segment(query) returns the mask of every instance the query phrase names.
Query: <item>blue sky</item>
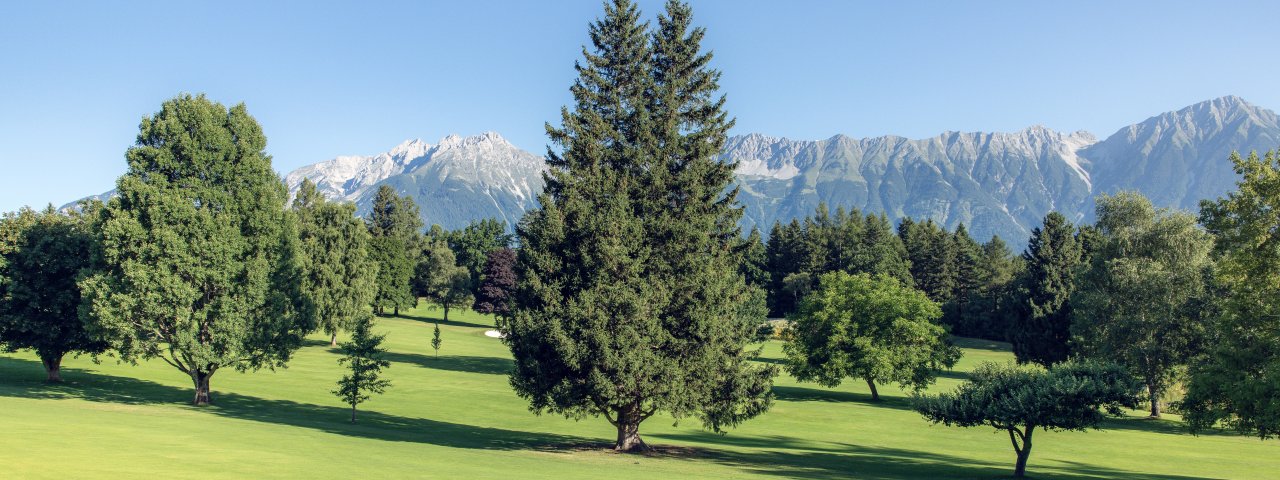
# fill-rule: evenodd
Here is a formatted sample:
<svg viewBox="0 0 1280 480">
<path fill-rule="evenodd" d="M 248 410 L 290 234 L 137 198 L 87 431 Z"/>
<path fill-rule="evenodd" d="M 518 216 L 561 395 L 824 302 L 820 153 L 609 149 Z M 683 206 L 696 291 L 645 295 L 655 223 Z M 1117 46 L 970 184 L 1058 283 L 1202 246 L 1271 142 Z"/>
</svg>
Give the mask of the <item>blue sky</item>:
<svg viewBox="0 0 1280 480">
<path fill-rule="evenodd" d="M 563 1 L 345 2 L 7 2 L 0 6 L 0 211 L 71 200 L 110 189 L 125 168 L 123 153 L 134 140 L 139 119 L 179 92 L 202 92 L 226 104 L 244 102 L 264 127 L 277 170 L 283 172 L 342 154 L 373 154 L 415 137 L 433 143 L 445 135 L 497 131 L 527 151 L 544 152 L 543 122 L 558 119 L 589 22 L 602 11 L 599 0 Z M 1128 124 L 1203 100 L 1233 93 L 1270 109 L 1280 109 L 1280 2 L 962 2 L 740 1 L 693 1 L 696 22 L 708 29 L 705 45 L 714 50 L 738 133 L 756 132 L 802 139 L 893 134 L 919 138 L 947 131 L 1014 131 L 1036 123 L 1060 130 L 1088 130 L 1103 137 Z M 641 0 L 641 8 L 650 18 L 661 8 L 660 0 Z"/>
</svg>

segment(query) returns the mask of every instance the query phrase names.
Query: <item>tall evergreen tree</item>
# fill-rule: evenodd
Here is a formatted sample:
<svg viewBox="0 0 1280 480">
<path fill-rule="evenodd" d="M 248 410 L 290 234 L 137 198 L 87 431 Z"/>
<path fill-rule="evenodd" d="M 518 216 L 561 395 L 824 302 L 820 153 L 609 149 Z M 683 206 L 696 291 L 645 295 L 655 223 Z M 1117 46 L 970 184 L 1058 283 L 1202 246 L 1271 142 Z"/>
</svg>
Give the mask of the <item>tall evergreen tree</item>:
<svg viewBox="0 0 1280 480">
<path fill-rule="evenodd" d="M 948 240 L 953 262 L 950 269 L 953 273 L 953 281 L 950 299 L 943 307 L 943 323 L 955 330 L 961 325 L 976 323 L 974 319 L 968 317 L 976 312 L 972 309 L 971 305 L 982 286 L 980 264 L 982 252 L 980 245 L 971 237 L 963 224 L 959 224 Z"/>
<path fill-rule="evenodd" d="M 905 218 L 899 226 L 899 236 L 905 247 L 910 263 L 910 271 L 916 287 L 923 291 L 933 300 L 940 303 L 946 303 L 952 298 L 956 285 L 956 254 L 954 242 L 948 232 L 930 219 L 920 223 Z"/>
<path fill-rule="evenodd" d="M 805 265 L 810 257 L 802 226 L 798 220 L 794 219 L 788 224 L 775 223 L 766 247 L 766 254 L 769 273 L 768 304 L 772 316 L 782 316 L 793 311 L 799 302 L 787 286 L 787 278 L 800 273 L 808 275 Z"/>
<path fill-rule="evenodd" d="M 72 352 L 99 353 L 107 346 L 93 335 L 80 314 L 81 293 L 76 281 L 79 275 L 93 273 L 92 257 L 86 254 L 94 249 L 96 232 L 92 228 L 100 205 L 95 202 L 69 213 L 58 212 L 51 206 L 40 212 L 25 208 L 0 218 L 0 350 L 32 349 L 42 361 L 49 382 L 61 382 L 60 366 L 64 356 Z"/>
<path fill-rule="evenodd" d="M 738 248 L 738 253 L 740 257 L 740 264 L 739 271 L 744 277 L 748 285 L 766 288 L 768 284 L 768 266 L 766 246 L 758 229 L 753 227 L 751 231 Z"/>
<path fill-rule="evenodd" d="M 1069 299 L 1075 288 L 1075 274 L 1081 262 L 1081 250 L 1074 234 L 1074 227 L 1059 212 L 1052 212 L 1045 217 L 1043 225 L 1034 229 L 1023 257 L 1026 265 L 1018 286 L 1012 308 L 1013 322 L 1009 337 L 1019 363 L 1033 362 L 1046 366 L 1067 360 L 1070 352 L 1069 345 L 1071 312 Z"/>
<path fill-rule="evenodd" d="M 1012 253 L 1005 242 L 997 236 L 993 237 L 981 246 L 977 267 L 978 289 L 969 295 L 970 299 L 965 307 L 958 323 L 953 326 L 953 333 L 957 335 L 1001 341 L 1006 341 L 1010 330 L 1010 320 L 1009 305 L 1012 299 L 1014 282 L 1022 272 L 1022 259 Z"/>
<path fill-rule="evenodd" d="M 707 67 L 711 55 L 699 51 L 703 29 L 690 29 L 690 8 L 679 2 L 669 2 L 651 38 L 634 5 L 626 0 L 615 0 L 589 29 L 593 48 L 585 53 L 572 91 L 576 106 L 562 111 L 562 127 L 548 127 L 549 136 L 560 150 L 549 149 L 546 185 L 538 210 L 531 211 L 518 227 L 520 283 L 514 314 L 502 329 L 516 362 L 511 381 L 518 394 L 529 400 L 532 410 L 559 413 L 572 418 L 601 415 L 617 428 L 616 450 L 629 451 L 647 449 L 639 434 L 640 423 L 662 410 L 678 418 L 693 416 L 715 431 L 763 413 L 770 405 L 772 369 L 751 365 L 745 348 L 761 318 L 744 318 L 742 305 L 753 297 L 738 269 L 736 191 L 730 190 L 734 165 L 716 161 L 731 122 L 723 110 L 723 97 L 715 97 L 719 74 Z"/>
<path fill-rule="evenodd" d="M 299 220 L 299 242 L 303 274 L 301 279 L 307 307 L 304 311 L 312 316 L 310 321 L 330 337 L 332 346 L 337 346 L 336 338 L 339 330 L 350 331 L 371 303 L 376 289 L 375 281 L 378 266 L 368 257 L 369 234 L 363 222 L 354 216 L 355 205 L 326 201 L 310 180 L 306 178 L 299 188 L 292 206 Z"/>
<path fill-rule="evenodd" d="M 894 234 L 893 229 L 885 214 L 877 215 L 867 214 L 858 238 L 859 245 L 846 268 L 851 273 L 865 273 L 873 275 L 886 275 L 894 278 L 908 286 L 914 286 L 910 268 L 910 261 L 905 247 L 899 237 Z"/>
<path fill-rule="evenodd" d="M 381 345 L 386 335 L 372 333 L 373 318 L 367 314 L 356 322 L 350 341 L 342 344 L 339 349 L 343 355 L 337 362 L 346 365 L 349 371 L 338 383 L 338 388 L 332 392 L 351 407 L 350 423 L 356 423 L 358 405 L 368 400 L 371 394 L 381 394 L 390 386 L 390 382 L 380 377 L 381 371 L 391 365 L 385 358 L 386 350 Z"/>
<path fill-rule="evenodd" d="M 117 182 L 117 195 L 105 206 L 100 234 L 102 270 L 80 282 L 87 308 L 118 355 L 127 361 L 158 357 L 191 377 L 197 406 L 210 403 L 210 377 L 223 368 L 246 370 L 283 366 L 314 326 L 298 311 L 301 288 L 295 216 L 286 208 L 287 193 L 264 150 L 267 138 L 242 104 L 228 109 L 201 96 L 183 95 L 165 102 L 159 112 L 142 120 L 136 144 L 127 151 L 128 171 Z"/>
<path fill-rule="evenodd" d="M 397 195 L 391 187 L 383 184 L 376 193 L 372 206 L 372 210 L 365 222 L 371 236 L 369 251 L 370 256 L 378 265 L 375 295 L 373 301 L 374 313 L 383 314 L 389 307 L 397 315 L 402 308 L 411 307 L 417 302 L 411 288 L 411 283 L 418 260 L 417 255 L 420 249 L 418 232 L 422 226 L 418 208 L 411 197 Z"/>
</svg>

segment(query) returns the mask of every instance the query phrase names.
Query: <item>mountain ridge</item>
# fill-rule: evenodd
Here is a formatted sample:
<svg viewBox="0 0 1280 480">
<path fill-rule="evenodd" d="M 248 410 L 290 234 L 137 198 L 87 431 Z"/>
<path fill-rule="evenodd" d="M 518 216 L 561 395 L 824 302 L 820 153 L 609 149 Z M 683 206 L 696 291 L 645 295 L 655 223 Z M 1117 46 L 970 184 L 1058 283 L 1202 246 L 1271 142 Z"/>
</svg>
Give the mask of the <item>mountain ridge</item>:
<svg viewBox="0 0 1280 480">
<path fill-rule="evenodd" d="M 1094 195 L 1128 189 L 1145 193 L 1158 205 L 1193 210 L 1201 198 L 1216 198 L 1232 188 L 1236 177 L 1227 158 L 1231 151 L 1263 151 L 1280 147 L 1280 116 L 1235 96 L 1224 96 L 1155 115 L 1100 139 L 1088 131 L 1061 132 L 1036 124 L 1014 132 L 946 131 L 930 137 L 912 139 L 896 135 L 856 138 L 839 133 L 821 140 L 798 140 L 758 133 L 729 136 L 719 159 L 738 163 L 735 172 L 744 211 L 743 229 L 755 226 L 766 232 L 773 222 L 808 216 L 821 203 L 900 217 L 931 218 L 951 228 L 963 222 L 979 240 L 994 234 L 1020 243 L 1050 210 L 1057 210 L 1076 222 L 1091 220 Z M 424 222 L 456 229 L 475 219 L 496 217 L 514 226 L 525 210 L 535 207 L 546 165 L 542 157 L 520 149 L 492 130 L 471 136 L 447 135 L 433 145 L 413 138 L 375 155 L 344 155 L 296 169 L 283 176 L 292 193 L 305 177 L 313 180 L 328 198 L 356 203 L 360 214 L 366 213 L 378 186 L 387 185 L 418 200 Z"/>
</svg>

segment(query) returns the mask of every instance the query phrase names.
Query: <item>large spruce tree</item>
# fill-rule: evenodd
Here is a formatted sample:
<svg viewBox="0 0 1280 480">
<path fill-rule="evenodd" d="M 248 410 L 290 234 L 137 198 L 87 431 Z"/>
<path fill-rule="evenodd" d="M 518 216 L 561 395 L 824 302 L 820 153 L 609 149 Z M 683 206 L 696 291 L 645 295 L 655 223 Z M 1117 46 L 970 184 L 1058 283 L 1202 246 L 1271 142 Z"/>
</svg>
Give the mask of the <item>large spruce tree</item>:
<svg viewBox="0 0 1280 480">
<path fill-rule="evenodd" d="M 267 138 L 243 104 L 228 109 L 201 96 L 182 95 L 165 102 L 159 112 L 142 120 L 136 144 L 127 151 L 128 171 L 117 182 L 118 195 L 105 206 L 100 234 L 102 270 L 80 282 L 86 305 L 117 354 L 125 360 L 159 358 L 190 376 L 196 390 L 194 404 L 210 404 L 210 377 L 223 368 L 246 370 L 284 365 L 313 326 L 298 310 L 297 302 L 302 296 L 294 215 L 286 208 L 286 190 L 264 150 Z"/>
<path fill-rule="evenodd" d="M 309 179 L 303 181 L 293 203 L 293 210 L 298 215 L 301 258 L 303 267 L 302 288 L 306 293 L 306 313 L 313 316 L 311 322 L 331 337 L 331 345 L 336 346 L 337 332 L 341 330 L 350 331 L 365 313 L 372 300 L 376 288 L 374 284 L 378 266 L 368 255 L 369 234 L 363 222 L 354 216 L 355 208 L 352 204 L 326 201 Z"/>
<path fill-rule="evenodd" d="M 715 160 L 732 123 L 723 110 L 724 99 L 716 95 L 719 73 L 707 67 L 711 55 L 700 50 L 704 30 L 690 28 L 690 7 L 670 1 L 652 36 L 629 0 L 606 3 L 605 16 L 590 26 L 591 47 L 577 66 L 578 78 L 571 90 L 576 106 L 562 110 L 562 127 L 547 126 L 550 139 L 559 149 L 549 149 L 545 191 L 540 198 L 541 208 L 530 212 L 518 227 L 520 284 L 512 317 L 502 328 L 516 363 L 510 382 L 535 412 L 555 412 L 573 418 L 604 416 L 617 430 L 615 448 L 624 452 L 647 449 L 638 432 L 642 422 L 662 410 L 677 418 L 694 416 L 716 431 L 762 413 L 770 406 L 772 369 L 751 365 L 745 347 L 761 318 L 748 318 L 742 305 L 753 297 L 738 269 L 736 191 L 729 190 L 734 166 Z"/>
<path fill-rule="evenodd" d="M 1074 290 L 1076 270 L 1081 262 L 1082 252 L 1074 234 L 1074 228 L 1061 213 L 1052 212 L 1045 217 L 1043 225 L 1034 229 L 1027 248 L 1023 255 L 1026 265 L 1016 290 L 1012 308 L 1013 321 L 1009 337 L 1018 361 L 1022 363 L 1030 362 L 1048 366 L 1068 359 L 1071 317 L 1069 299 Z"/>
</svg>

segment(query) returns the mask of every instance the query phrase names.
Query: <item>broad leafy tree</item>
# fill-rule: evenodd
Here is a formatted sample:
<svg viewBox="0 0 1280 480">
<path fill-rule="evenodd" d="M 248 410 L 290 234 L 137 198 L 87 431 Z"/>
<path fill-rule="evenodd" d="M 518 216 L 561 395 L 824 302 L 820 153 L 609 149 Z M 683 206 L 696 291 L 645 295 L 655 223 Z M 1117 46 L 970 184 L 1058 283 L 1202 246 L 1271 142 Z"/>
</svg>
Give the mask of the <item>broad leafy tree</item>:
<svg viewBox="0 0 1280 480">
<path fill-rule="evenodd" d="M 505 248 L 510 246 L 512 238 L 505 223 L 495 218 L 491 218 L 471 222 L 463 228 L 449 233 L 447 239 L 449 246 L 453 251 L 458 264 L 465 268 L 470 275 L 471 285 L 478 288 L 482 280 L 484 267 L 487 261 L 489 253 L 496 249 Z"/>
<path fill-rule="evenodd" d="M 1009 337 L 1019 363 L 1029 362 L 1047 366 L 1066 360 L 1070 352 L 1069 342 L 1071 317 L 1069 299 L 1075 288 L 1075 276 L 1080 265 L 1082 253 L 1072 225 L 1059 212 L 1052 212 L 1045 217 L 1043 225 L 1034 229 L 1024 256 L 1025 268 L 1014 293 L 1014 298 L 1010 307 L 1013 320 Z"/>
<path fill-rule="evenodd" d="M 639 434 L 641 423 L 661 411 L 678 418 L 694 416 L 716 431 L 760 414 L 770 406 L 772 369 L 753 364 L 745 347 L 763 318 L 744 318 L 742 305 L 754 297 L 738 270 L 738 221 L 741 215 L 732 186 L 734 165 L 716 160 L 731 122 L 723 111 L 723 98 L 716 95 L 719 73 L 707 67 L 711 56 L 699 49 L 704 30 L 691 28 L 689 6 L 671 1 L 651 37 L 635 6 L 626 0 L 607 3 L 605 16 L 590 27 L 591 46 L 578 66 L 578 78 L 572 88 L 575 105 L 562 111 L 562 126 L 547 128 L 555 148 L 549 150 L 545 190 L 540 199 L 541 208 L 530 212 L 518 227 L 520 285 L 512 318 L 502 328 L 516 363 L 510 382 L 535 412 L 553 412 L 572 418 L 603 415 L 617 430 L 616 450 L 627 451 L 647 449 Z"/>
<path fill-rule="evenodd" d="M 451 309 L 463 307 L 472 303 L 472 293 L 471 276 L 466 267 L 457 264 L 453 252 L 444 242 L 436 241 L 425 253 L 419 268 L 419 284 L 422 296 L 435 305 L 443 309 L 445 321 L 448 321 L 448 314 Z"/>
<path fill-rule="evenodd" d="M 354 216 L 354 205 L 326 201 L 310 180 L 303 180 L 293 203 L 293 209 L 299 220 L 299 243 L 303 268 L 302 287 L 307 306 L 305 312 L 313 316 L 311 322 L 331 337 L 331 345 L 335 346 L 338 330 L 350 331 L 364 314 L 374 295 L 377 266 L 368 255 L 369 234 L 363 222 Z"/>
<path fill-rule="evenodd" d="M 390 381 L 381 378 L 381 371 L 390 366 L 390 362 L 385 359 L 386 349 L 381 346 L 386 335 L 372 333 L 373 319 L 371 315 L 366 314 L 356 322 L 350 341 L 342 343 L 339 349 L 343 356 L 337 360 L 340 365 L 346 365 L 348 372 L 338 383 L 338 388 L 332 392 L 351 407 L 350 423 L 356 423 L 358 404 L 368 400 L 372 394 L 382 394 L 390 385 Z"/>
<path fill-rule="evenodd" d="M 56 212 L 52 206 L 38 212 L 28 208 L 0 217 L 0 350 L 32 349 L 41 360 L 49 382 L 61 382 L 60 367 L 63 357 L 69 353 L 99 353 L 107 346 L 97 339 L 86 326 L 79 311 L 81 295 L 77 280 L 80 275 L 92 273 L 91 257 L 87 255 L 94 247 L 93 219 L 100 205 L 92 203 L 69 213 Z"/>
<path fill-rule="evenodd" d="M 819 288 L 803 299 L 797 312 L 792 316 L 784 351 L 787 356 L 787 370 L 800 381 L 813 381 L 828 387 L 838 386 L 846 378 L 865 379 L 874 401 L 879 399 L 876 383 L 896 383 L 906 388 L 923 389 L 933 382 L 939 369 L 952 367 L 960 357 L 960 350 L 950 343 L 946 329 L 937 322 L 942 313 L 939 306 L 924 294 L 887 275 L 848 274 L 843 272 L 831 272 L 821 278 Z"/>
<path fill-rule="evenodd" d="M 1183 405 L 1186 419 L 1194 429 L 1202 430 L 1219 424 L 1264 438 L 1280 435 L 1280 287 L 1280 152 L 1267 152 L 1263 157 L 1254 153 L 1243 159 L 1236 153 L 1231 157 L 1236 173 L 1242 177 L 1235 190 L 1222 199 L 1201 202 L 1201 222 L 1215 237 L 1218 257 L 1217 278 L 1227 293 L 1207 360 L 1193 366 Z"/>
<path fill-rule="evenodd" d="M 505 247 L 492 250 L 489 254 L 482 272 L 482 280 L 480 285 L 477 289 L 472 309 L 478 313 L 495 315 L 499 318 L 505 318 L 510 316 L 512 300 L 517 284 L 517 280 L 515 270 L 516 254 L 513 249 Z"/>
<path fill-rule="evenodd" d="M 366 225 L 371 236 L 369 251 L 370 256 L 378 265 L 375 296 L 372 304 L 376 313 L 382 316 L 389 307 L 397 315 L 400 309 L 415 306 L 416 300 L 411 285 L 421 246 L 418 232 L 422 226 L 418 207 L 410 196 L 398 196 L 392 187 L 384 185 L 376 192 L 370 213 L 366 220 Z"/>
<path fill-rule="evenodd" d="M 118 196 L 110 200 L 103 211 L 100 231 L 101 269 L 81 282 L 86 308 L 118 356 L 128 361 L 157 357 L 190 376 L 196 390 L 194 404 L 210 404 L 210 378 L 224 367 L 245 370 L 283 366 L 314 326 L 299 311 L 298 299 L 302 298 L 295 217 L 286 207 L 287 193 L 264 150 L 267 138 L 242 104 L 228 109 L 201 96 L 183 95 L 165 102 L 159 112 L 142 120 L 136 144 L 127 151 L 128 171 L 117 182 Z"/>
<path fill-rule="evenodd" d="M 917 396 L 913 398 L 914 408 L 931 422 L 960 427 L 988 426 L 1007 432 L 1016 454 L 1014 477 L 1023 477 L 1033 444 L 1032 439 L 1035 430 L 1083 430 L 1097 427 L 1107 414 L 1120 415 L 1123 407 L 1135 407 L 1137 399 L 1134 394 L 1141 386 L 1121 367 L 1110 364 L 1065 362 L 1054 365 L 1047 370 L 1033 365 L 1020 366 L 991 363 L 980 365 L 957 391 L 936 396 Z"/>
<path fill-rule="evenodd" d="M 1149 396 L 1151 417 L 1160 417 L 1161 396 L 1178 380 L 1178 371 L 1204 347 L 1207 320 L 1202 315 L 1210 266 L 1211 236 L 1197 226 L 1195 217 L 1187 213 L 1156 208 L 1140 193 L 1122 192 L 1113 196 L 1104 195 L 1097 198 L 1097 230 L 1102 235 L 1072 300 L 1074 317 L 1072 327 L 1074 341 L 1084 355 L 1117 362 L 1144 381 Z"/>
</svg>

